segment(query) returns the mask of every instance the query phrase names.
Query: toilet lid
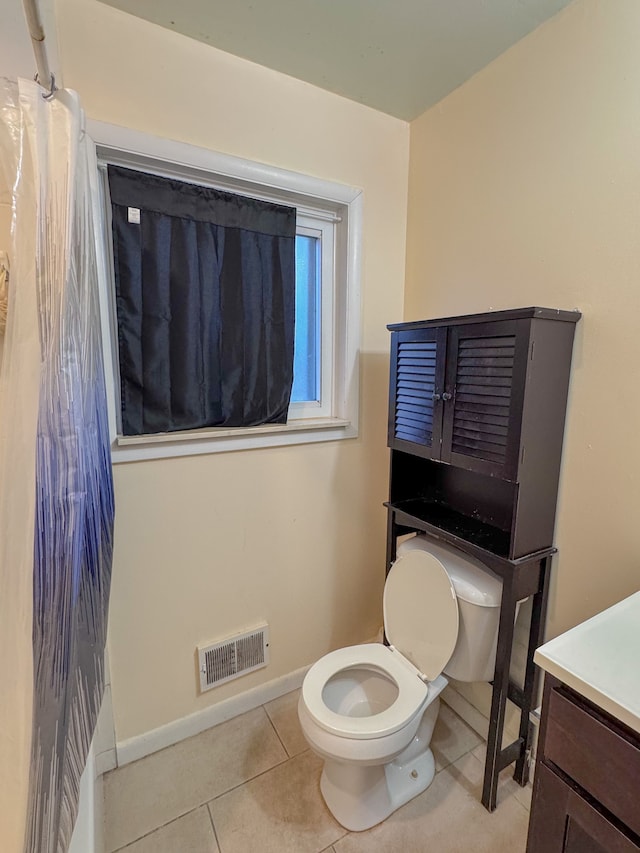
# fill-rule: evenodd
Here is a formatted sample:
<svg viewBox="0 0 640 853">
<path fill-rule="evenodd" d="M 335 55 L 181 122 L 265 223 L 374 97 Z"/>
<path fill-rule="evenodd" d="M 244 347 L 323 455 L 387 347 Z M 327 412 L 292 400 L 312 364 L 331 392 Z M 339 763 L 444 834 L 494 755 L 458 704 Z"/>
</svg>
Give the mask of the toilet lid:
<svg viewBox="0 0 640 853">
<path fill-rule="evenodd" d="M 451 657 L 457 641 L 458 631 L 458 603 L 452 583 L 442 563 L 433 555 L 428 552 L 413 550 L 398 558 L 391 568 L 385 584 L 383 602 L 385 632 L 390 643 L 420 671 L 430 682 L 440 675 Z"/>
</svg>

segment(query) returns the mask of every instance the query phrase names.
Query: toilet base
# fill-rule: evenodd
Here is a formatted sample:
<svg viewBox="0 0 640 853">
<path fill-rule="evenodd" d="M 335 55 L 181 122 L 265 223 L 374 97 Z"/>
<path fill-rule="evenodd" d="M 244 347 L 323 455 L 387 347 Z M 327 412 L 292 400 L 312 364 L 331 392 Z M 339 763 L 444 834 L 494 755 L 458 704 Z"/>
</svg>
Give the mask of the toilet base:
<svg viewBox="0 0 640 853">
<path fill-rule="evenodd" d="M 350 831 L 362 831 L 368 829 L 384 820 L 400 807 L 425 790 L 431 783 L 435 774 L 435 761 L 429 745 L 439 703 L 436 699 L 436 707 L 427 711 L 416 734 L 409 745 L 394 759 L 383 765 L 367 765 L 326 760 L 320 780 L 320 789 L 327 806 L 338 822 Z"/>
<path fill-rule="evenodd" d="M 435 764 L 432 752 L 429 748 L 425 753 L 403 765 L 397 759 L 384 766 L 366 767 L 326 762 L 321 776 L 320 787 L 325 803 L 338 822 L 350 831 L 362 831 L 368 829 L 384 820 L 400 807 L 425 790 L 431 783 L 435 774 Z"/>
</svg>

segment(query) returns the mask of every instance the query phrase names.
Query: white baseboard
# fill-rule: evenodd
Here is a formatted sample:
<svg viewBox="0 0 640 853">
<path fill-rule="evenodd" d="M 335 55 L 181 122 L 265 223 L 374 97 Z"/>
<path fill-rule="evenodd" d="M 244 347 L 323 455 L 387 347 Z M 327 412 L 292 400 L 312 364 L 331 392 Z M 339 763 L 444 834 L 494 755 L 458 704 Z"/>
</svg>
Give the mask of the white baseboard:
<svg viewBox="0 0 640 853">
<path fill-rule="evenodd" d="M 443 700 L 472 728 L 486 740 L 488 735 L 489 719 L 492 697 L 491 686 L 485 683 L 472 685 L 451 680 L 442 695 Z M 517 739 L 519 735 L 520 709 L 507 700 L 503 738 L 503 746 Z M 472 686 L 477 688 L 470 693 L 466 689 Z"/>
<path fill-rule="evenodd" d="M 458 692 L 450 683 L 442 693 L 440 698 L 446 704 L 468 725 L 486 741 L 488 733 L 489 721 L 487 717 Z"/>
<path fill-rule="evenodd" d="M 103 824 L 103 798 L 102 779 L 98 768 L 95 750 L 97 741 L 93 739 L 91 745 L 84 770 L 80 780 L 78 811 L 69 847 L 67 853 L 103 853 L 104 849 Z"/>
<path fill-rule="evenodd" d="M 295 671 L 213 705 L 138 736 L 116 743 L 117 766 L 125 765 L 208 729 L 216 725 L 260 706 L 300 687 L 309 667 L 304 667 Z"/>
<path fill-rule="evenodd" d="M 442 701 L 450 707 L 454 712 L 486 741 L 488 733 L 489 721 L 488 717 L 465 697 L 460 694 L 453 685 L 449 684 L 441 694 Z M 534 734 L 531 746 L 533 759 L 531 763 L 529 775 L 529 785 L 532 785 L 535 767 L 535 757 L 537 750 L 539 727 L 537 724 L 534 728 Z M 503 745 L 517 739 L 519 734 L 506 726 L 503 737 Z"/>
<path fill-rule="evenodd" d="M 108 680 L 105 687 L 101 709 L 97 722 L 93 740 L 93 748 L 95 756 L 95 769 L 97 777 L 117 767 L 116 754 L 116 744 L 112 702 L 111 686 Z"/>
<path fill-rule="evenodd" d="M 116 768 L 117 766 L 117 758 L 115 746 L 114 748 L 96 754 L 95 759 L 95 768 L 96 776 L 102 775 Z"/>
</svg>

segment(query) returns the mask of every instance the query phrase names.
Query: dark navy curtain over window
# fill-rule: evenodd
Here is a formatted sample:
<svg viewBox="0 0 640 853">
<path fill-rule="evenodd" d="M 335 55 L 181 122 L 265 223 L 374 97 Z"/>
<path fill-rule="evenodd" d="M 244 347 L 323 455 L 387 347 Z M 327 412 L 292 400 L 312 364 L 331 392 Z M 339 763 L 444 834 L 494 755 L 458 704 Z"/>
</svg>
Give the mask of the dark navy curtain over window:
<svg viewBox="0 0 640 853">
<path fill-rule="evenodd" d="M 295 293 L 295 209 L 192 184 L 109 165 L 108 176 L 111 199 L 122 406 L 122 431 L 127 436 L 198 428 L 208 426 L 237 427 L 286 422 L 293 376 Z"/>
</svg>

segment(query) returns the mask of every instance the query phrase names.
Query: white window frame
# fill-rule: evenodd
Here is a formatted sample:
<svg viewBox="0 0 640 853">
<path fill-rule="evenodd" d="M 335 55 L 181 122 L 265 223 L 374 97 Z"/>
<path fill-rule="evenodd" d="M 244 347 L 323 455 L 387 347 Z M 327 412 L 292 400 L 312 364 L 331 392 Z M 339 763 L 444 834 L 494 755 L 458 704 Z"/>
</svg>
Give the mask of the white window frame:
<svg viewBox="0 0 640 853">
<path fill-rule="evenodd" d="M 322 328 L 321 404 L 291 404 L 287 424 L 239 428 L 208 428 L 156 435 L 124 436 L 118 431 L 119 377 L 115 309 L 108 247 L 110 235 L 106 233 L 99 264 L 101 270 L 100 305 L 112 457 L 113 463 L 346 439 L 358 436 L 361 245 L 362 239 L 362 191 L 355 188 L 120 127 L 88 119 L 87 132 L 95 144 L 97 162 L 109 162 L 253 196 L 296 206 L 301 227 L 320 231 L 324 242 L 322 257 L 323 285 L 332 280 L 331 294 L 323 293 L 321 324 Z M 96 171 L 96 191 L 101 188 Z"/>
<path fill-rule="evenodd" d="M 334 354 L 335 298 L 335 256 L 334 223 L 304 214 L 297 214 L 296 235 L 306 235 L 319 238 L 321 242 L 320 276 L 321 280 L 320 325 L 321 350 L 319 383 L 320 397 L 319 401 L 292 402 L 289 407 L 289 417 L 294 420 L 331 417 L 333 410 L 333 388 L 335 377 L 333 358 Z"/>
</svg>

